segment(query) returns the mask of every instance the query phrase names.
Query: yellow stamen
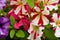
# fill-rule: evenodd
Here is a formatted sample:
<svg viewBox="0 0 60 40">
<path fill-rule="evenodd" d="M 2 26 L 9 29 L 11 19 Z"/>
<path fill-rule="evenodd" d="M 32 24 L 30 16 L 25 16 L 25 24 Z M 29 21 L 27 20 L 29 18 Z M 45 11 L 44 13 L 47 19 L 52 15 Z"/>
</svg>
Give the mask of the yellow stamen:
<svg viewBox="0 0 60 40">
<path fill-rule="evenodd" d="M 20 5 L 24 4 L 22 2 L 18 2 L 19 6 Z"/>
<path fill-rule="evenodd" d="M 57 20 L 56 23 L 56 25 L 60 26 L 60 20 Z"/>
<path fill-rule="evenodd" d="M 38 32 L 39 30 L 39 26 L 33 25 L 32 25 L 35 32 Z"/>
<path fill-rule="evenodd" d="M 49 0 L 44 0 L 44 4 L 47 5 L 45 4 L 49 5 L 50 5 L 50 4 Z"/>
</svg>

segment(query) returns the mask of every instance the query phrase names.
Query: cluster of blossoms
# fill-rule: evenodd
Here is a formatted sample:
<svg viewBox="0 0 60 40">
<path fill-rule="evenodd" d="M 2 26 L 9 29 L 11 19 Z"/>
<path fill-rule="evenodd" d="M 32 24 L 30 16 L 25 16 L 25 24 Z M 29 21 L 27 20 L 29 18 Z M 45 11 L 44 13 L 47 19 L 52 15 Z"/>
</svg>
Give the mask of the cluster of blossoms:
<svg viewBox="0 0 60 40">
<path fill-rule="evenodd" d="M 49 12 L 53 10 L 53 9 L 57 11 L 58 10 L 58 6 L 59 0 L 34 0 L 34 5 L 36 5 L 32 8 L 30 8 L 29 3 L 28 5 L 27 0 L 10 0 L 10 5 L 14 7 L 9 11 L 8 15 L 11 16 L 13 16 L 16 21 L 15 25 L 14 23 L 14 28 L 17 29 L 21 29 L 19 28 L 23 26 L 25 31 L 28 31 L 29 35 L 30 34 L 28 38 L 27 36 L 27 39 L 32 40 L 41 40 L 42 34 L 43 36 L 43 31 L 41 31 L 45 29 L 45 25 L 51 24 L 53 26 L 53 30 L 56 32 L 54 33 L 56 37 L 60 37 L 60 14 L 57 12 L 54 13 L 50 16 L 51 13 Z M 4 37 L 8 35 L 8 30 L 7 32 L 8 28 L 9 24 L 10 25 L 9 19 L 6 17 L 1 17 L 0 20 L 0 27 L 1 25 L 0 30 L 0 38 L 1 36 Z M 4 2 L 1 0 L 0 1 L 0 9 L 4 9 L 3 8 L 6 4 L 6 0 L 4 0 Z M 40 5 L 42 1 L 43 3 L 44 9 L 42 9 Z"/>
<path fill-rule="evenodd" d="M 14 6 L 14 8 L 9 12 L 11 14 L 11 13 L 17 15 L 20 18 L 20 21 L 14 25 L 15 28 L 19 29 L 20 26 L 24 25 L 25 27 L 24 28 L 25 28 L 25 30 L 28 30 L 28 32 L 30 33 L 30 36 L 27 38 L 31 40 L 42 40 L 40 38 L 42 35 L 44 33 L 42 31 L 44 29 L 44 25 L 46 25 L 49 24 L 49 14 L 51 13 L 49 11 L 52 11 L 54 8 L 56 10 L 58 9 L 58 5 L 57 5 L 59 1 L 59 0 L 37 0 L 37 1 L 35 1 L 35 7 L 31 9 L 27 3 L 27 0 L 11 0 L 10 4 Z M 60 35 L 59 35 L 60 33 L 58 33 L 59 32 L 60 28 L 56 26 L 57 27 L 55 31 L 55 35 L 56 37 L 59 37 Z M 53 24 L 54 26 L 53 27 L 55 27 L 55 25 L 59 25 L 60 26 L 60 24 L 59 24 L 59 19 L 54 20 L 54 22 L 50 24 Z M 30 21 L 30 28 L 29 25 L 28 25 L 29 23 L 28 19 L 25 18 L 26 15 L 29 18 L 30 16 L 32 17 L 32 20 Z M 43 5 L 44 5 L 44 10 L 42 10 L 39 5 L 41 1 L 43 2 Z M 52 15 L 53 19 L 55 19 L 55 17 L 58 18 L 58 17 L 56 17 L 56 16 L 58 13 L 55 13 Z M 30 14 L 29 14 L 29 11 L 30 11 Z M 25 20 L 23 18 L 25 18 Z M 53 23 L 55 23 L 54 25 Z M 25 24 L 27 24 L 25 25 Z M 31 11 L 32 10 L 32 11 Z M 13 13 L 12 12 L 13 12 Z M 12 15 L 13 16 L 13 15 Z M 15 16 L 14 16 L 15 17 Z M 23 22 L 23 23 L 22 23 Z M 25 23 L 24 23 L 25 22 Z M 57 33 L 58 33 L 58 34 Z"/>
</svg>

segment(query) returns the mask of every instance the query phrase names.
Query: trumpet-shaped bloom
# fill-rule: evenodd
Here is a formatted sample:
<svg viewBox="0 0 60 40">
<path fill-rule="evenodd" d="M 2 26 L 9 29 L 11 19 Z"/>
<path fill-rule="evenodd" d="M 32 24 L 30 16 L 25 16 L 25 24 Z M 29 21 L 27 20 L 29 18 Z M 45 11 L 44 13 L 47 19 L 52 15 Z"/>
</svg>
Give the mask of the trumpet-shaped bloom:
<svg viewBox="0 0 60 40">
<path fill-rule="evenodd" d="M 6 17 L 0 17 L 0 38 L 3 38 L 8 36 L 8 30 L 10 23 L 8 18 Z"/>
<path fill-rule="evenodd" d="M 24 29 L 27 31 L 29 29 L 30 25 L 29 18 L 25 16 L 23 16 L 20 20 L 20 21 L 15 23 L 14 27 L 17 29 L 18 29 L 22 26 L 24 26 Z"/>
<path fill-rule="evenodd" d="M 56 13 L 54 13 L 52 19 L 53 22 L 49 23 L 52 25 L 53 25 L 53 26 L 55 30 L 55 35 L 56 37 L 60 37 L 60 15 L 59 15 Z"/>
<path fill-rule="evenodd" d="M 26 3 L 27 0 L 11 0 L 10 4 L 15 6 L 14 7 L 13 10 L 14 8 L 14 13 L 17 15 L 21 14 L 20 15 L 22 14 L 27 15 L 28 7 L 28 5 Z"/>
<path fill-rule="evenodd" d="M 53 9 L 57 10 L 58 8 L 57 3 L 58 5 L 59 0 L 42 0 L 44 4 L 45 8 L 46 9 L 50 11 L 54 10 Z"/>
<path fill-rule="evenodd" d="M 32 23 L 31 22 L 30 27 L 28 31 L 30 34 L 28 38 L 30 40 L 41 40 L 40 36 L 41 37 L 43 33 L 42 31 L 44 28 L 44 27 L 36 25 Z"/>
<path fill-rule="evenodd" d="M 48 18 L 49 18 L 48 15 L 49 15 L 49 11 L 48 10 L 44 10 L 42 12 L 39 7 L 36 6 L 36 7 L 33 8 L 37 11 L 31 14 L 31 15 L 33 15 L 32 20 L 33 23 L 35 23 L 37 25 L 39 24 L 39 25 L 47 25 L 49 23 L 49 19 Z M 34 15 L 33 14 L 34 14 Z"/>
</svg>

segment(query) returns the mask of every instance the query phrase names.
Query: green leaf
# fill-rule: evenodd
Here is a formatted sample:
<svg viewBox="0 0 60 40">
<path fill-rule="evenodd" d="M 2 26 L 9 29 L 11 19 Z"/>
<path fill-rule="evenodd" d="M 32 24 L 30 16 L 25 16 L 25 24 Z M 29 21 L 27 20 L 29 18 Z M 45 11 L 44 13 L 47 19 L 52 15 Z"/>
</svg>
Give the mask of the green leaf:
<svg viewBox="0 0 60 40">
<path fill-rule="evenodd" d="M 50 40 L 57 40 L 57 39 L 54 34 L 54 31 L 51 29 L 49 29 L 45 28 L 44 31 L 44 36 Z"/>
<path fill-rule="evenodd" d="M 9 26 L 10 29 L 15 28 L 13 26 Z"/>
<path fill-rule="evenodd" d="M 6 9 L 5 7 L 3 11 L 7 13 L 12 9 L 12 5 L 11 7 L 9 3 L 7 4 L 8 6 Z"/>
<path fill-rule="evenodd" d="M 60 15 L 60 9 L 59 7 L 58 12 Z"/>
<path fill-rule="evenodd" d="M 58 7 L 58 10 L 57 10 L 60 15 L 60 4 Z"/>
<path fill-rule="evenodd" d="M 50 16 L 54 15 L 52 14 L 57 12 L 56 11 L 54 8 L 51 12 L 50 10 Z"/>
<path fill-rule="evenodd" d="M 15 20 L 13 16 L 10 16 L 10 19 L 11 25 L 14 25 L 16 21 Z"/>
<path fill-rule="evenodd" d="M 10 33 L 10 38 L 13 38 L 15 34 L 15 30 L 11 30 Z"/>
<path fill-rule="evenodd" d="M 52 28 L 52 26 L 53 25 L 49 24 L 44 26 L 48 29 Z"/>
<path fill-rule="evenodd" d="M 16 37 L 24 38 L 25 36 L 24 32 L 21 30 L 20 30 L 16 33 Z"/>
<path fill-rule="evenodd" d="M 43 11 L 44 9 L 43 0 L 42 2 L 41 0 L 40 6 Z"/>
<path fill-rule="evenodd" d="M 2 10 L 0 10 L 0 15 L 2 16 L 6 16 L 8 14 Z"/>
<path fill-rule="evenodd" d="M 3 12 L 3 15 L 6 16 L 8 14 L 5 12 Z"/>
<path fill-rule="evenodd" d="M 28 5 L 32 8 L 34 7 L 34 0 L 27 0 Z"/>
</svg>

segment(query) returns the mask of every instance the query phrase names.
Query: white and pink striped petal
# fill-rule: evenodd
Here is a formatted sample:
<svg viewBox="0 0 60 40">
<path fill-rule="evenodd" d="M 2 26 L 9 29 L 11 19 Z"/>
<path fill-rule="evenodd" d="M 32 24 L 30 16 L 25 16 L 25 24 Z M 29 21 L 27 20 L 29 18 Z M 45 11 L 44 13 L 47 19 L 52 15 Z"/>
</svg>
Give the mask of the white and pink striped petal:
<svg viewBox="0 0 60 40">
<path fill-rule="evenodd" d="M 50 11 L 54 10 L 53 9 L 57 10 L 58 9 L 57 2 L 58 4 L 59 0 L 46 0 L 48 1 L 44 0 L 43 0 L 45 8 L 46 9 Z"/>
<path fill-rule="evenodd" d="M 42 30 L 45 28 L 41 26 L 40 28 L 39 26 L 34 24 L 35 23 L 31 23 L 30 26 L 29 30 L 28 31 L 30 34 L 28 38 L 28 39 L 33 40 L 41 40 L 40 36 L 41 37 L 43 33 Z"/>
<path fill-rule="evenodd" d="M 56 37 L 60 37 L 60 15 L 58 13 L 54 13 L 52 17 L 53 21 L 54 22 L 50 22 L 51 26 L 52 24 L 55 29 L 54 32 L 55 30 L 55 35 Z"/>
</svg>

